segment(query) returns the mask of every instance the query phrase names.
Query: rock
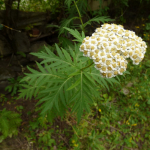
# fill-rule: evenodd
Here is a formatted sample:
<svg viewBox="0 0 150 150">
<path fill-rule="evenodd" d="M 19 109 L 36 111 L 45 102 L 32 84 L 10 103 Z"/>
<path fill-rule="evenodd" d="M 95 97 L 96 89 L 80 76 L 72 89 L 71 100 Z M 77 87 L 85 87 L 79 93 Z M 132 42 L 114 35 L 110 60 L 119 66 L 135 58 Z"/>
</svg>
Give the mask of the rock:
<svg viewBox="0 0 150 150">
<path fill-rule="evenodd" d="M 133 85 L 132 81 L 131 83 L 130 81 L 126 86 L 122 88 L 122 93 L 123 91 L 124 95 L 128 95 L 130 92 L 128 88 L 132 87 Z"/>
<path fill-rule="evenodd" d="M 9 57 L 7 57 L 8 63 L 9 68 L 10 67 L 16 65 L 16 66 L 20 64 L 18 64 L 18 60 L 16 56 L 17 55 L 12 55 Z"/>
<path fill-rule="evenodd" d="M 130 82 L 125 86 L 128 87 L 132 87 L 133 83 L 131 82 Z"/>
<path fill-rule="evenodd" d="M 5 68 L 1 69 L 0 70 L 0 81 L 2 81 L 7 80 L 7 79 L 16 77 L 16 73 L 10 70 L 6 70 Z"/>
<path fill-rule="evenodd" d="M 26 33 L 15 32 L 13 39 L 14 38 L 15 39 L 17 50 L 17 52 L 23 52 L 26 53 L 31 51 L 29 51 L 30 43 L 28 36 L 27 37 Z"/>
<path fill-rule="evenodd" d="M 123 88 L 122 91 L 124 94 L 124 95 L 128 95 L 130 92 L 127 88 Z"/>
<path fill-rule="evenodd" d="M 38 52 L 43 49 L 44 51 L 44 45 L 47 46 L 49 45 L 44 41 L 42 41 L 40 42 L 37 43 L 37 42 L 31 45 L 30 50 L 30 52 Z M 30 61 L 42 61 L 42 59 L 40 59 L 37 57 L 30 54 L 28 54 L 27 57 Z"/>
<path fill-rule="evenodd" d="M 15 42 L 16 46 L 16 50 L 17 52 L 21 52 L 25 53 L 29 52 L 30 42 L 27 35 L 26 34 L 26 33 L 15 32 L 13 36 L 13 41 Z M 8 41 L 1 33 L 0 35 L 0 55 L 2 55 L 4 57 L 13 53 L 13 51 L 11 47 L 9 42 Z"/>
<path fill-rule="evenodd" d="M 12 50 L 10 46 L 10 45 L 5 37 L 1 34 L 0 35 L 0 56 L 4 56 L 2 57 L 12 54 Z"/>
<path fill-rule="evenodd" d="M 22 72 L 22 68 L 19 66 L 12 66 L 11 69 L 15 72 Z"/>
<path fill-rule="evenodd" d="M 24 66 L 24 65 L 28 65 L 29 61 L 27 58 L 23 58 L 19 60 L 19 63 Z"/>
</svg>

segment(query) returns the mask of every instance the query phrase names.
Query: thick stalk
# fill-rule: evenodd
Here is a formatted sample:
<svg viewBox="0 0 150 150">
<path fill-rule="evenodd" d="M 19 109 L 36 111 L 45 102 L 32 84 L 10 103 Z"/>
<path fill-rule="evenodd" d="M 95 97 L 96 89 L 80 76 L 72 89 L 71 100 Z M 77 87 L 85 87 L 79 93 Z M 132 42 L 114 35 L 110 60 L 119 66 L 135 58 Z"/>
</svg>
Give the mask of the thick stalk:
<svg viewBox="0 0 150 150">
<path fill-rule="evenodd" d="M 81 21 L 82 26 L 82 30 L 85 34 L 84 30 L 83 21 L 82 22 L 82 17 L 79 10 L 77 5 L 75 1 L 75 0 L 74 1 L 74 3 L 78 12 L 80 21 Z"/>
<path fill-rule="evenodd" d="M 94 62 L 91 63 L 91 64 L 81 69 L 82 71 L 87 68 L 94 64 Z"/>
</svg>

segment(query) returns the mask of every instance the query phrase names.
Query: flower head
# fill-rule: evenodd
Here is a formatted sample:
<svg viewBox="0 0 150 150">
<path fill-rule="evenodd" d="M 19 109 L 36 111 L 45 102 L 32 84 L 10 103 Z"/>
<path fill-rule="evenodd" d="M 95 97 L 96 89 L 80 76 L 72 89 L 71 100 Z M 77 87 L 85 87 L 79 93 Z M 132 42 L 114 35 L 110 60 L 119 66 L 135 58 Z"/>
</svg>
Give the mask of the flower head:
<svg viewBox="0 0 150 150">
<path fill-rule="evenodd" d="M 101 28 L 97 28 L 90 38 L 88 35 L 83 41 L 83 42 L 80 47 L 80 51 L 83 52 L 83 55 L 92 59 L 95 64 L 95 68 L 100 71 L 100 75 L 103 77 L 110 78 L 114 77 L 119 74 L 122 75 L 124 71 L 126 71 L 127 66 L 128 62 L 125 58 L 130 58 L 133 62 L 133 64 L 138 65 L 143 59 L 146 52 L 147 45 L 146 44 L 142 39 L 136 35 L 135 36 L 135 32 L 129 30 L 125 30 L 122 25 L 111 24 L 105 23 L 107 24 L 103 24 Z"/>
</svg>

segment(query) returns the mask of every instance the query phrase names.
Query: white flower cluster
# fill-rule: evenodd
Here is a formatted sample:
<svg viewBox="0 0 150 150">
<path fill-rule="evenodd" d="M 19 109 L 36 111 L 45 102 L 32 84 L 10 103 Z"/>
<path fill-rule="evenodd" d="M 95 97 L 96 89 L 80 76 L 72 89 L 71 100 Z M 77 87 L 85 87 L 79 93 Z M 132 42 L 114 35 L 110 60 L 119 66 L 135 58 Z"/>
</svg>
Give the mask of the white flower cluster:
<svg viewBox="0 0 150 150">
<path fill-rule="evenodd" d="M 119 74 L 122 75 L 125 70 L 126 70 L 128 62 L 127 62 L 126 58 L 129 58 L 133 60 L 133 64 L 138 65 L 142 60 L 146 51 L 147 46 L 145 42 L 132 31 L 126 30 L 124 29 L 122 25 L 110 24 L 105 23 L 107 24 L 103 24 L 101 28 L 97 28 L 95 32 L 93 33 L 91 37 L 86 37 L 83 41 L 81 46 L 80 47 L 80 51 L 82 51 L 84 56 L 91 58 L 94 62 L 95 64 L 95 68 L 100 71 L 101 76 L 104 77 L 109 78 L 114 77 Z"/>
</svg>

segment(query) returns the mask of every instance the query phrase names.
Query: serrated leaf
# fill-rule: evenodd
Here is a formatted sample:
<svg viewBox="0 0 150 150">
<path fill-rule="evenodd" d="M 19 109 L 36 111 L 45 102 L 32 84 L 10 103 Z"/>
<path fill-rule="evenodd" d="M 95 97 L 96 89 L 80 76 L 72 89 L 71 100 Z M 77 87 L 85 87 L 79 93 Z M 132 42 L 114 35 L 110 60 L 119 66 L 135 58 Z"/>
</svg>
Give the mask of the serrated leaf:
<svg viewBox="0 0 150 150">
<path fill-rule="evenodd" d="M 68 7 L 68 9 L 70 9 L 71 3 L 74 1 L 72 0 L 65 0 L 65 2 L 64 2 Z"/>
<path fill-rule="evenodd" d="M 62 48 L 62 51 L 65 57 L 68 62 L 72 63 L 72 60 L 70 56 L 67 51 Z"/>
<path fill-rule="evenodd" d="M 13 87 L 10 85 L 6 87 L 5 90 L 5 91 L 8 90 L 8 92 L 11 92 Z"/>
<path fill-rule="evenodd" d="M 62 43 L 62 47 L 66 48 L 66 47 L 70 46 L 73 47 L 73 45 L 72 41 L 64 37 L 59 37 L 59 42 Z"/>
<path fill-rule="evenodd" d="M 110 19 L 109 16 L 100 16 L 102 17 L 97 16 L 91 19 L 85 23 L 84 24 L 83 26 L 86 27 L 87 25 L 91 25 L 92 22 L 95 22 L 100 23 L 100 22 L 104 23 L 110 21 L 114 21 L 114 19 Z"/>
<path fill-rule="evenodd" d="M 67 91 L 72 89 L 79 85 L 80 83 L 80 77 L 72 86 L 67 89 Z"/>
<path fill-rule="evenodd" d="M 82 36 L 75 28 L 75 30 L 65 27 L 63 28 L 67 30 L 68 30 L 70 34 L 71 34 L 77 39 L 73 40 L 81 43 L 85 37 L 84 33 L 82 31 Z"/>
<path fill-rule="evenodd" d="M 73 17 L 69 19 L 63 19 L 63 21 L 61 23 L 59 32 L 59 36 L 66 31 L 64 29 L 63 27 L 69 27 L 70 23 L 75 19 L 78 19 L 80 17 Z"/>
</svg>

